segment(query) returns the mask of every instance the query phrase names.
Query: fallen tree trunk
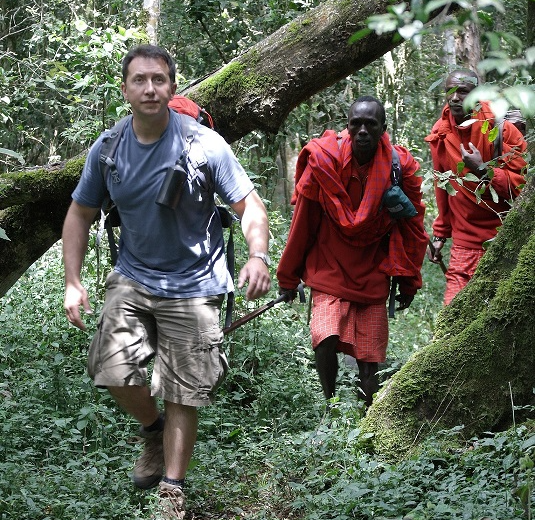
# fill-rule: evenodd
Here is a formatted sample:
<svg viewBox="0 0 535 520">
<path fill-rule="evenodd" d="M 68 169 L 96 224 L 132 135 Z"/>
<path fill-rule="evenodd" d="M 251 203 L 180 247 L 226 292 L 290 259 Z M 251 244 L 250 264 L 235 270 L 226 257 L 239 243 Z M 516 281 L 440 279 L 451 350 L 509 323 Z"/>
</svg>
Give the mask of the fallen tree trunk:
<svg viewBox="0 0 535 520">
<path fill-rule="evenodd" d="M 363 422 L 363 433 L 373 433 L 372 442 L 375 450 L 390 459 L 397 460 L 411 455 L 424 439 L 434 436 L 451 441 L 452 437 L 443 432 L 459 425 L 464 427 L 460 434 L 467 439 L 484 431 L 498 430 L 511 424 L 514 405 L 535 405 L 535 351 L 533 347 L 535 335 L 535 186 L 531 178 L 509 214 L 495 241 L 484 256 L 475 275 L 468 285 L 438 316 L 434 338 L 431 344 L 415 354 L 389 382 L 379 394 Z M 521 419 L 522 413 L 517 411 L 517 420 Z"/>
</svg>

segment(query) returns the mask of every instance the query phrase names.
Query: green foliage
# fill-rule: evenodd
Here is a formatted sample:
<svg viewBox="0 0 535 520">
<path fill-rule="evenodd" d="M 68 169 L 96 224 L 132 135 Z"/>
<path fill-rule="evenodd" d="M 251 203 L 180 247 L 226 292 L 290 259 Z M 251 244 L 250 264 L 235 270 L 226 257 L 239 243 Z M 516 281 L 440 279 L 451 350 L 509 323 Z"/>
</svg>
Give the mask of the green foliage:
<svg viewBox="0 0 535 520">
<path fill-rule="evenodd" d="M 78 5 L 67 0 L 54 0 L 40 6 L 32 2 L 19 2 L 16 8 L 6 10 L 6 19 L 10 17 L 13 25 L 4 29 L 3 39 L 8 43 L 0 49 L 0 83 L 3 92 L 10 93 L 0 98 L 0 140 L 5 147 L 16 151 L 18 155 L 2 159 L 5 169 L 13 168 L 13 159 L 23 158 L 28 164 L 41 164 L 71 157 L 88 147 L 98 134 L 125 112 L 120 89 L 120 62 L 127 48 L 144 37 L 136 28 L 125 29 L 139 11 L 139 7 L 124 5 L 125 13 L 120 19 L 111 5 L 107 12 L 95 4 L 93 9 L 80 9 Z"/>
<path fill-rule="evenodd" d="M 535 47 L 525 48 L 521 39 L 513 33 L 496 29 L 493 17 L 502 15 L 505 11 L 504 4 L 499 0 L 479 0 L 475 2 L 440 0 L 433 0 L 425 3 L 412 3 L 409 10 L 407 4 L 403 3 L 389 6 L 386 14 L 372 15 L 367 22 L 367 28 L 356 33 L 349 42 L 353 43 L 366 36 L 372 29 L 376 34 L 394 33 L 393 40 L 397 42 L 401 40 L 410 41 L 417 47 L 421 45 L 424 37 L 435 30 L 432 25 L 425 26 L 435 10 L 455 6 L 455 14 L 438 27 L 442 32 L 445 28 L 453 32 L 462 32 L 467 23 L 472 23 L 484 30 L 483 37 L 487 44 L 484 57 L 478 64 L 478 70 L 483 75 L 492 76 L 499 81 L 495 84 L 482 85 L 477 87 L 470 93 L 465 102 L 467 106 L 474 107 L 480 99 L 488 100 L 495 115 L 501 120 L 510 107 L 518 108 L 526 118 L 535 117 L 535 88 L 532 77 L 535 64 Z"/>
<path fill-rule="evenodd" d="M 228 336 L 224 342 L 232 366 L 214 405 L 200 410 L 199 436 L 188 476 L 188 509 L 197 518 L 214 518 L 401 519 L 435 520 L 492 518 L 523 519 L 534 498 L 532 465 L 535 458 L 535 426 L 527 422 L 507 432 L 462 442 L 462 428 L 449 431 L 450 442 L 429 442 L 418 456 L 393 466 L 372 455 L 358 425 L 365 411 L 356 391 L 357 371 L 341 362 L 338 397 L 326 409 L 316 375 L 307 324 L 308 305 L 278 305 Z M 135 491 L 128 480 L 133 462 L 141 450 L 135 439 L 137 425 L 118 411 L 106 391 L 96 390 L 85 373 L 86 350 L 102 303 L 102 283 L 109 266 L 105 242 L 98 246 L 92 233 L 90 250 L 83 268 L 83 283 L 88 289 L 95 314 L 86 316 L 89 332 L 85 333 L 69 326 L 62 313 L 62 264 L 59 244 L 29 270 L 0 302 L 0 437 L 0 517 L 18 519 L 147 519 L 153 510 L 155 493 Z M 410 308 L 390 321 L 390 344 L 382 378 L 388 378 L 411 354 L 430 342 L 436 313 L 440 310 L 444 281 L 436 265 L 424 263 L 424 286 Z M 275 265 L 284 247 L 289 221 L 277 212 L 270 212 L 272 236 L 270 247 Z M 276 288 L 260 302 L 245 302 L 243 292 L 237 292 L 236 318 L 277 296 Z M 246 261 L 247 251 L 240 232 L 236 232 L 238 269 Z"/>
<path fill-rule="evenodd" d="M 416 520 L 532 518 L 535 427 L 532 423 L 463 443 L 460 427 L 447 433 L 452 443 L 430 441 L 416 458 L 392 466 L 372 455 L 358 427 L 364 411 L 356 391 L 357 371 L 342 362 L 339 378 L 339 395 L 326 410 L 315 371 L 307 324 L 308 307 L 281 304 L 226 337 L 231 369 L 214 406 L 201 410 L 199 438 L 188 477 L 188 507 L 196 518 L 412 519 Z M 86 349 L 91 335 L 69 327 L 63 315 L 60 252 L 57 246 L 31 268 L 0 302 L 0 519 L 149 519 L 155 494 L 133 490 L 128 477 L 140 448 L 133 440 L 138 426 L 118 411 L 106 391 L 95 390 L 85 374 Z M 83 5 L 60 0 L 38 5 L 27 0 L 8 13 L 21 31 L 5 37 L 9 45 L 0 49 L 0 85 L 4 94 L 0 99 L 0 141 L 32 164 L 77 153 L 125 110 L 120 95 L 119 61 L 127 47 L 142 37 L 135 28 L 141 25 L 139 1 Z M 435 27 L 424 25 L 431 11 L 447 1 L 422 2 L 420 11 L 392 4 L 386 18 L 373 17 L 373 29 L 384 33 L 395 29 L 406 42 L 389 55 L 296 108 L 276 137 L 253 133 L 234 145 L 265 201 L 274 208 L 280 184 L 289 182 L 279 163 L 286 149 L 296 151 L 327 128 L 344 129 L 348 107 L 359 94 L 373 94 L 384 100 L 393 141 L 408 146 L 426 169 L 429 159 L 423 139 L 444 99 L 442 93 L 429 87 L 443 78 L 441 41 Z M 245 2 L 198 0 L 186 2 L 162 2 L 159 42 L 170 50 L 185 78 L 202 77 L 313 5 L 318 1 Z M 424 286 L 409 309 L 390 321 L 389 357 L 380 374 L 386 380 L 431 339 L 445 281 L 438 267 L 425 261 L 423 272 Z M 498 90 L 511 105 L 532 106 L 529 66 L 534 63 L 533 49 L 522 49 L 519 39 L 496 30 L 485 32 L 489 60 L 481 66 L 500 80 Z M 103 281 L 109 267 L 106 246 L 93 238 L 83 275 L 95 313 L 85 318 L 92 332 L 103 297 Z M 473 18 L 488 29 L 501 3 L 487 2 L 457 2 L 464 10 L 448 26 L 454 31 Z M 275 266 L 286 241 L 288 227 L 287 204 L 281 204 L 281 211 L 270 211 L 272 256 Z M 276 297 L 276 286 L 261 302 L 246 302 L 242 292 L 237 292 L 236 318 Z M 428 230 L 435 211 L 430 184 L 425 185 Z M 238 269 L 245 262 L 248 250 L 237 232 Z"/>
</svg>

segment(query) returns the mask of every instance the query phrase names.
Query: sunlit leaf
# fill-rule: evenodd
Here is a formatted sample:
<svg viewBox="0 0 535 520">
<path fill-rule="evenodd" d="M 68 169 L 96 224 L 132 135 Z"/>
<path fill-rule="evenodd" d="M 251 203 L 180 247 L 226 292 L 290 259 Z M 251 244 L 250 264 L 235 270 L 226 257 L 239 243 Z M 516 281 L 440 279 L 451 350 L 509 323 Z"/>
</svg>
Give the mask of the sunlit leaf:
<svg viewBox="0 0 535 520">
<path fill-rule="evenodd" d="M 10 241 L 10 240 L 5 232 L 5 230 L 4 229 L 0 227 L 0 239 L 2 239 Z"/>
<path fill-rule="evenodd" d="M 469 172 L 464 176 L 464 180 L 473 182 L 477 182 L 480 180 L 477 176 L 470 172 Z"/>
<path fill-rule="evenodd" d="M 535 62 L 535 46 L 533 47 L 528 47 L 530 48 L 526 49 L 525 54 L 526 59 L 530 65 L 533 65 Z"/>
<path fill-rule="evenodd" d="M 459 126 L 460 127 L 466 127 L 470 126 L 479 121 L 478 119 L 469 119 L 467 120 L 462 122 Z"/>
<path fill-rule="evenodd" d="M 423 27 L 423 22 L 416 20 L 412 23 L 404 26 L 398 29 L 398 33 L 406 40 L 410 40 L 412 38 L 421 31 Z"/>
<path fill-rule="evenodd" d="M 446 184 L 446 189 L 447 193 L 451 196 L 455 196 L 457 192 L 453 187 L 450 182 Z"/>
<path fill-rule="evenodd" d="M 88 27 L 87 23 L 83 20 L 81 19 L 77 19 L 74 25 L 77 31 L 83 33 Z"/>
<path fill-rule="evenodd" d="M 497 120 L 503 120 L 510 106 L 508 101 L 504 97 L 500 97 L 500 98 L 493 100 L 489 102 L 490 107 Z"/>
<path fill-rule="evenodd" d="M 485 100 L 489 101 L 500 97 L 499 88 L 495 85 L 481 85 L 472 90 L 466 97 L 464 101 L 463 105 L 466 109 L 470 109 L 476 106 L 477 103 L 481 100 Z"/>
<path fill-rule="evenodd" d="M 492 199 L 494 203 L 498 203 L 499 201 L 499 197 L 497 193 L 491 184 L 489 184 L 488 187 L 491 194 Z"/>
<path fill-rule="evenodd" d="M 503 93 L 506 98 L 510 101 L 513 106 L 519 109 L 524 117 L 531 117 L 535 116 L 535 90 L 533 86 L 518 85 L 506 88 Z"/>
<path fill-rule="evenodd" d="M 505 11 L 504 6 L 502 1 L 498 0 L 477 0 L 476 4 L 478 9 L 485 9 L 490 7 L 494 8 L 497 12 L 504 13 Z"/>
<path fill-rule="evenodd" d="M 23 157 L 20 153 L 15 152 L 15 151 L 3 148 L 0 148 L 0 154 L 4 154 L 12 157 L 18 160 L 20 164 L 25 164 L 25 161 Z"/>
<path fill-rule="evenodd" d="M 348 41 L 349 44 L 352 44 L 361 39 L 362 39 L 367 36 L 374 31 L 371 31 L 373 30 L 369 28 L 365 28 L 358 31 L 351 36 Z"/>
</svg>

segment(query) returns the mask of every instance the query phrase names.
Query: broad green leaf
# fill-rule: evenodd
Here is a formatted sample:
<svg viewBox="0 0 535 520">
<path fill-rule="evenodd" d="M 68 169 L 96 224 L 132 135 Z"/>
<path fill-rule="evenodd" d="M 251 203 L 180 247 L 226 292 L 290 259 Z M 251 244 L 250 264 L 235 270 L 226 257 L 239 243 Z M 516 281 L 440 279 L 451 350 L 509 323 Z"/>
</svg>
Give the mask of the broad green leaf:
<svg viewBox="0 0 535 520">
<path fill-rule="evenodd" d="M 74 24 L 77 31 L 83 33 L 88 27 L 87 23 L 83 20 L 79 19 L 77 19 Z"/>
<path fill-rule="evenodd" d="M 523 451 L 527 451 L 529 447 L 535 446 L 535 435 L 533 435 L 522 443 L 521 450 Z"/>
<path fill-rule="evenodd" d="M 492 186 L 493 185 L 489 184 L 488 187 L 492 197 L 492 200 L 496 203 L 500 202 L 499 201 L 499 197 L 495 190 Z"/>
<path fill-rule="evenodd" d="M 4 154 L 13 157 L 18 160 L 20 164 L 25 164 L 25 161 L 22 155 L 12 150 L 7 149 L 3 148 L 0 148 L 0 154 Z"/>
<path fill-rule="evenodd" d="M 512 105 L 521 110 L 523 117 L 531 117 L 535 116 L 535 90 L 533 86 L 518 85 L 504 89 L 503 94 L 511 103 Z"/>
<path fill-rule="evenodd" d="M 465 167 L 465 163 L 461 161 L 457 163 L 457 174 L 459 174 L 463 171 Z"/>
<path fill-rule="evenodd" d="M 500 120 L 504 119 L 507 112 L 510 106 L 508 101 L 504 97 L 500 97 L 499 99 L 493 100 L 489 102 L 490 107 L 496 118 L 496 119 Z"/>
<path fill-rule="evenodd" d="M 497 33 L 493 32 L 485 32 L 484 37 L 488 40 L 491 50 L 497 50 L 500 48 L 501 44 L 501 39 Z"/>
<path fill-rule="evenodd" d="M 451 1 L 447 0 L 432 0 L 428 2 L 427 2 L 425 6 L 425 10 L 426 14 L 429 14 L 438 9 L 442 9 L 443 7 L 451 5 Z"/>
<path fill-rule="evenodd" d="M 463 106 L 468 109 L 475 107 L 479 100 L 491 100 L 496 99 L 500 96 L 498 87 L 494 85 L 483 85 L 478 87 L 477 87 L 468 94 L 464 101 Z"/>
<path fill-rule="evenodd" d="M 476 4 L 478 9 L 482 10 L 490 7 L 494 9 L 500 13 L 505 13 L 504 5 L 502 5 L 505 3 L 499 0 L 477 0 Z"/>
<path fill-rule="evenodd" d="M 489 142 L 494 142 L 498 136 L 499 132 L 499 128 L 496 124 L 490 131 L 488 137 Z"/>
<path fill-rule="evenodd" d="M 348 41 L 349 44 L 352 44 L 361 39 L 367 36 L 371 33 L 372 33 L 372 29 L 368 28 L 365 28 L 358 31 L 351 36 Z"/>
<path fill-rule="evenodd" d="M 398 29 L 398 33 L 406 40 L 410 40 L 412 38 L 417 34 L 423 29 L 423 24 L 420 20 L 416 20 L 410 24 L 408 24 Z"/>
<path fill-rule="evenodd" d="M 485 120 L 482 125 L 481 129 L 481 133 L 486 134 L 488 132 L 489 124 L 490 124 L 488 120 Z"/>
<path fill-rule="evenodd" d="M 446 185 L 446 189 L 447 193 L 451 196 L 455 196 L 457 192 L 449 182 Z"/>
<path fill-rule="evenodd" d="M 472 182 L 477 182 L 480 180 L 477 176 L 470 172 L 464 176 L 464 180 Z"/>
<path fill-rule="evenodd" d="M 433 91 L 436 87 L 443 84 L 444 80 L 442 77 L 441 79 L 437 80 L 431 84 L 431 86 L 426 90 L 429 92 Z"/>
</svg>

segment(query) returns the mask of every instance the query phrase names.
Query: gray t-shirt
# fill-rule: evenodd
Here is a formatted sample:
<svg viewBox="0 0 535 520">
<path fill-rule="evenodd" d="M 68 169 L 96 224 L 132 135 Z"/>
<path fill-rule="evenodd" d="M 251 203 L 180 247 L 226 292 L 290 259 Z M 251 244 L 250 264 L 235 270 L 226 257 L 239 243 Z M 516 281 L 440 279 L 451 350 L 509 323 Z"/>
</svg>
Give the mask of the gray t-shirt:
<svg viewBox="0 0 535 520">
<path fill-rule="evenodd" d="M 188 179 L 177 207 L 173 210 L 156 204 L 156 198 L 168 168 L 173 166 L 185 148 L 181 130 L 181 117 L 187 117 L 170 110 L 169 125 L 159 140 L 149 145 L 141 144 L 134 135 L 131 122 L 126 125 L 114 158 L 120 182 L 114 182 L 112 174 L 107 176 L 105 186 L 99 159 L 103 133 L 90 150 L 79 183 L 72 196 L 78 204 L 90 207 L 100 207 L 109 192 L 118 208 L 121 219 L 121 234 L 118 259 L 115 270 L 145 286 L 149 292 L 158 296 L 173 298 L 187 298 L 225 293 L 233 290 L 233 283 L 226 266 L 222 225 L 214 201 L 214 190 L 226 204 L 233 204 L 245 198 L 253 189 L 253 185 L 227 143 L 221 136 L 212 130 L 196 123 L 200 146 L 192 146 L 191 156 L 204 154 L 209 167 L 211 179 L 202 179 L 189 167 Z"/>
</svg>

